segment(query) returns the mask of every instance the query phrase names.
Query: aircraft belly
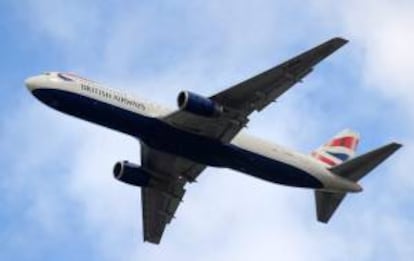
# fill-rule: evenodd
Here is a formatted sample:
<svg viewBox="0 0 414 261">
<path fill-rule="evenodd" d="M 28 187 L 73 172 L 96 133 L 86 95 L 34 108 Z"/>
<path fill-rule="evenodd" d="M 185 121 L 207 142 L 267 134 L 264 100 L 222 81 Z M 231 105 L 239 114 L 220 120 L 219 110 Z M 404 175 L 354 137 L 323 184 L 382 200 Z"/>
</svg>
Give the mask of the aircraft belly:
<svg viewBox="0 0 414 261">
<path fill-rule="evenodd" d="M 232 159 L 228 167 L 256 177 L 275 183 L 291 186 L 313 188 L 322 188 L 323 186 L 319 180 L 305 171 L 292 165 L 266 157 L 262 155 L 239 148 L 233 145 L 228 145 L 231 149 L 230 156 Z"/>
<path fill-rule="evenodd" d="M 238 147 L 232 144 L 222 143 L 212 139 L 201 136 L 188 133 L 174 128 L 166 132 L 159 132 L 164 134 L 164 139 L 156 139 L 148 141 L 146 143 L 160 150 L 179 155 L 199 163 L 211 166 L 230 168 L 261 179 L 275 183 L 299 187 L 316 188 L 322 188 L 323 186 L 319 180 L 305 171 L 292 165 L 290 165 Z M 159 143 L 163 140 L 163 144 Z"/>
</svg>

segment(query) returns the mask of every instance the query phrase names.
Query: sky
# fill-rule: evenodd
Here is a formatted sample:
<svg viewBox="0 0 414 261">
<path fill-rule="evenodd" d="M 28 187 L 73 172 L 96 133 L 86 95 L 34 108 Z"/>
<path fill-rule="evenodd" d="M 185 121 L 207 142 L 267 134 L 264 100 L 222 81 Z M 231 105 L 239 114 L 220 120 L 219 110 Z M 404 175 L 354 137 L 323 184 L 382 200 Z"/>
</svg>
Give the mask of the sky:
<svg viewBox="0 0 414 261">
<path fill-rule="evenodd" d="M 259 0 L 255 1 L 216 0 L 202 1 L 124 1 L 2 0 L 0 4 L 0 79 L 2 94 L 0 106 L 0 161 L 2 168 L 0 179 L 0 228 L 0 260 L 338 260 L 411 260 L 414 255 L 414 178 L 412 174 L 414 149 L 414 80 L 412 76 L 414 36 L 414 2 L 377 0 L 357 1 L 300 0 L 284 1 Z M 246 79 L 336 35 L 351 40 L 348 44 L 315 68 L 314 72 L 261 113 L 252 115 L 246 132 L 307 154 L 343 128 L 357 129 L 361 136 L 359 152 L 364 152 L 392 141 L 403 142 L 404 147 L 362 181 L 364 192 L 347 197 L 327 226 L 316 222 L 313 191 L 275 185 L 230 170 L 209 168 L 200 176 L 197 183 L 190 185 L 172 223 L 167 227 L 161 245 L 143 244 L 140 196 L 139 189 L 117 182 L 111 174 L 114 163 L 119 160 L 139 161 L 139 143 L 135 139 L 54 111 L 37 101 L 24 87 L 24 78 L 46 71 L 69 71 L 172 107 L 180 90 L 189 90 L 205 95 L 210 95 Z"/>
</svg>

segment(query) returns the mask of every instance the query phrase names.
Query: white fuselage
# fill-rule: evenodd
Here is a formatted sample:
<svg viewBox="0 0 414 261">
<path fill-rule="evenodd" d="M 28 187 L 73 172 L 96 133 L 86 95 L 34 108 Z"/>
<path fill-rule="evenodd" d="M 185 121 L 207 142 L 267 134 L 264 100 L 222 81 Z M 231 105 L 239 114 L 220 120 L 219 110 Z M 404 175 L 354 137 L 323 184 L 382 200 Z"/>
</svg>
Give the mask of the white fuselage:
<svg viewBox="0 0 414 261">
<path fill-rule="evenodd" d="M 119 130 L 115 127 L 117 119 L 105 119 L 104 111 L 95 111 L 93 115 L 97 119 L 90 119 L 90 114 L 84 111 L 89 109 L 85 105 L 73 106 L 72 110 L 67 111 L 66 107 L 69 102 L 75 102 L 72 97 L 88 98 L 88 101 L 92 101 L 92 108 L 94 103 L 111 105 L 112 110 L 120 110 L 145 117 L 149 119 L 161 119 L 175 111 L 122 92 L 108 88 L 91 81 L 69 74 L 50 73 L 29 78 L 25 83 L 33 94 L 48 105 L 56 109 L 87 120 L 112 128 Z M 267 163 L 267 160 L 276 162 L 285 166 L 296 169 L 308 174 L 312 177 L 320 182 L 322 186 L 315 189 L 334 192 L 356 192 L 361 190 L 359 185 L 338 176 L 329 171 L 325 166 L 310 156 L 295 152 L 282 147 L 249 135 L 244 132 L 240 132 L 230 143 L 231 147 L 223 151 L 224 154 L 230 151 L 237 151 L 242 150 L 244 154 L 250 153 L 247 158 L 260 157 L 257 159 L 251 159 Z M 200 163 L 210 165 L 214 165 L 232 168 L 263 179 L 263 176 L 252 174 L 255 171 L 244 170 L 245 166 L 239 165 L 233 167 L 229 162 L 229 166 L 223 161 L 218 164 L 209 164 L 208 160 Z M 58 93 L 70 94 L 65 102 L 62 102 Z M 130 128 L 136 127 L 132 123 L 127 126 L 127 131 L 120 130 L 126 133 L 131 134 Z M 142 135 L 151 135 L 144 130 Z M 125 118 L 123 122 L 128 122 L 129 119 Z M 290 183 L 274 182 L 290 185 Z M 268 170 L 271 167 L 267 167 L 262 170 Z M 140 138 L 141 134 L 137 134 L 136 137 Z M 191 160 L 197 160 L 197 158 L 191 158 Z M 273 173 L 268 173 L 268 175 L 273 175 Z"/>
</svg>

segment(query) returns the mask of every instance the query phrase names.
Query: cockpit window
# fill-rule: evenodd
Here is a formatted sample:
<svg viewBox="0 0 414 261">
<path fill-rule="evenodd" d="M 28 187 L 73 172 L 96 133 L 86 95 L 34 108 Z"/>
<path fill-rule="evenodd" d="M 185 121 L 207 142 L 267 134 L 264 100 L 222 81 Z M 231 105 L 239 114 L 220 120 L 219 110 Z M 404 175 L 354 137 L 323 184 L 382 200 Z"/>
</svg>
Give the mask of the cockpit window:
<svg viewBox="0 0 414 261">
<path fill-rule="evenodd" d="M 66 75 L 62 73 L 59 73 L 57 74 L 59 78 L 65 81 L 73 81 L 73 79 L 72 79 L 68 76 L 66 76 Z"/>
<path fill-rule="evenodd" d="M 75 73 L 65 72 L 67 73 L 57 73 L 57 76 L 61 79 L 65 81 L 78 82 L 82 83 L 95 84 L 96 82 L 90 80 L 85 78 L 78 75 L 73 74 Z"/>
</svg>

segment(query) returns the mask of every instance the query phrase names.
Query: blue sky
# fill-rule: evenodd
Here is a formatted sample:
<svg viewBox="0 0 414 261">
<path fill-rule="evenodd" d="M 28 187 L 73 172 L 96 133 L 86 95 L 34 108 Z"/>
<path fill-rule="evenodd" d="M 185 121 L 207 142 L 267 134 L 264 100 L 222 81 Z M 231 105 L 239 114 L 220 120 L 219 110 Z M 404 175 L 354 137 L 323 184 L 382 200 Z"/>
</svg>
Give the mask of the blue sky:
<svg viewBox="0 0 414 261">
<path fill-rule="evenodd" d="M 3 37 L 0 46 L 0 81 L 3 93 L 0 108 L 0 162 L 3 168 L 0 183 L 1 200 L 0 223 L 1 260 L 271 260 L 279 259 L 292 260 L 410 260 L 414 254 L 413 197 L 414 179 L 411 174 L 414 137 L 414 81 L 411 75 L 414 60 L 413 3 L 409 1 L 349 1 L 340 4 L 325 0 L 309 1 L 202 1 L 106 1 L 21 0 L 0 2 L 0 32 Z M 343 36 L 351 42 L 323 63 L 308 77 L 262 113 L 253 115 L 248 129 L 249 133 L 307 153 L 340 130 L 349 127 L 360 132 L 362 139 L 359 151 L 363 152 L 393 140 L 401 141 L 405 147 L 362 182 L 364 193 L 348 196 L 328 226 L 319 224 L 315 220 L 313 195 L 311 191 L 277 186 L 232 171 L 210 168 L 201 176 L 198 183 L 190 186 L 173 222 L 167 229 L 161 245 L 142 244 L 141 211 L 138 189 L 119 183 L 111 177 L 112 165 L 119 160 L 139 161 L 139 145 L 134 139 L 53 111 L 36 101 L 24 87 L 23 82 L 26 77 L 45 71 L 71 71 L 106 84 L 133 92 L 154 101 L 174 106 L 176 95 L 183 89 L 209 95 L 273 66 L 294 55 L 334 36 Z"/>
</svg>

